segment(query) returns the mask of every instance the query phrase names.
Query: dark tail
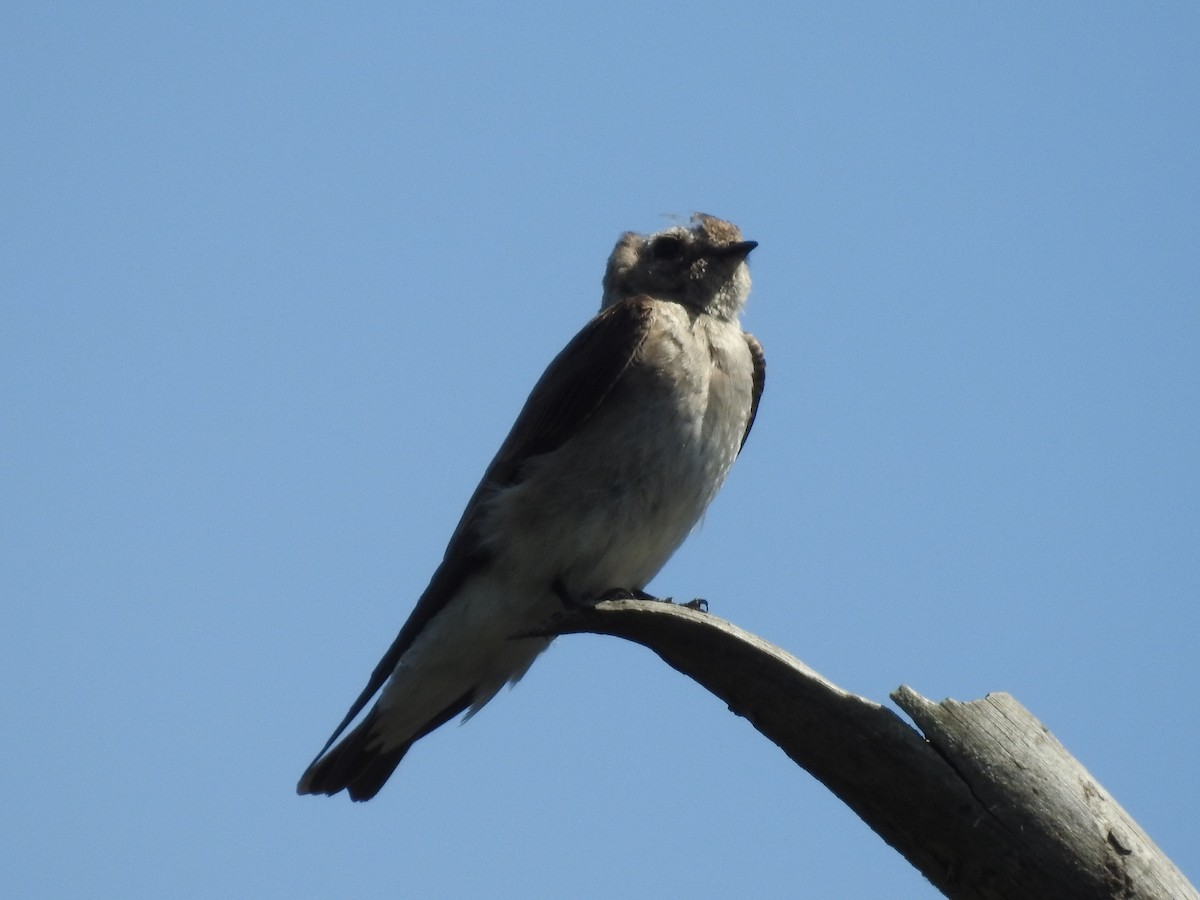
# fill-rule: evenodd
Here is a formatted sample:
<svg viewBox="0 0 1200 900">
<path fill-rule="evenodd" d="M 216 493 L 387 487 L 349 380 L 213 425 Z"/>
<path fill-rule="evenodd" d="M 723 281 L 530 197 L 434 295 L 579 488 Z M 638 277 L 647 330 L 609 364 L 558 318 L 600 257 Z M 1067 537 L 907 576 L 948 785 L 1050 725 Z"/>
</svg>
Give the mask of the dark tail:
<svg viewBox="0 0 1200 900">
<path fill-rule="evenodd" d="M 368 801 L 377 794 L 411 746 L 411 742 L 385 751 L 378 745 L 371 747 L 378 716 L 377 709 L 373 711 L 334 748 L 314 761 L 303 774 L 297 787 L 298 794 L 322 794 L 331 796 L 345 789 L 354 801 Z"/>
<path fill-rule="evenodd" d="M 374 707 L 361 722 L 336 746 L 313 761 L 302 776 L 297 786 L 297 794 L 320 794 L 332 796 L 345 789 L 353 801 L 366 801 L 376 796 L 398 765 L 413 743 L 460 714 L 472 704 L 472 690 L 440 713 L 417 733 L 411 740 L 397 746 L 385 748 L 379 735 L 379 706 Z"/>
</svg>

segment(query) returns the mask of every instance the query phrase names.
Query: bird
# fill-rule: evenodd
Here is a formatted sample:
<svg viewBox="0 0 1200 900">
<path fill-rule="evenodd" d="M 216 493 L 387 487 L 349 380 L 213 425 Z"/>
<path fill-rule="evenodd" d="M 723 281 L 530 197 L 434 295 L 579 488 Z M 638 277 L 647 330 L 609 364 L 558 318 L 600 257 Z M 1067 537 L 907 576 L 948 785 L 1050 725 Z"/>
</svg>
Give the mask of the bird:
<svg viewBox="0 0 1200 900">
<path fill-rule="evenodd" d="M 345 790 L 354 802 L 374 798 L 416 741 L 463 713 L 466 722 L 507 684 L 515 684 L 553 639 L 537 634 L 537 627 L 568 608 L 616 596 L 651 597 L 643 590 L 690 533 L 725 480 L 754 423 L 765 382 L 765 358 L 759 341 L 742 330 L 739 319 L 751 288 L 746 256 L 758 245 L 731 223 L 699 212 L 686 221 L 651 234 L 624 232 L 610 255 L 603 278 L 600 310 L 547 366 L 473 494 L 426 589 L 341 723 L 298 781 L 297 793 L 333 795 Z"/>
</svg>

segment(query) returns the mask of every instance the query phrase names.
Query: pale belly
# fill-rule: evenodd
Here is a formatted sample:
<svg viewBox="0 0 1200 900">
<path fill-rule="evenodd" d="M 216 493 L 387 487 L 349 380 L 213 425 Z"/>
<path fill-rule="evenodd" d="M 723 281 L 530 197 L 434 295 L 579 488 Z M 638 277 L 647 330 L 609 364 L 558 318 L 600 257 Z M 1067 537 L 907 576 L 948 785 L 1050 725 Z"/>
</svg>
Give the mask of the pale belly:
<svg viewBox="0 0 1200 900">
<path fill-rule="evenodd" d="M 560 448 L 536 461 L 523 482 L 497 495 L 490 515 L 496 564 L 508 579 L 528 590 L 560 583 L 575 600 L 587 600 L 615 588 L 640 589 L 650 581 L 693 529 L 728 474 L 740 446 L 750 406 L 751 366 L 744 339 L 737 330 L 725 329 L 720 341 L 665 340 L 626 374 L 620 386 L 582 431 Z"/>
</svg>

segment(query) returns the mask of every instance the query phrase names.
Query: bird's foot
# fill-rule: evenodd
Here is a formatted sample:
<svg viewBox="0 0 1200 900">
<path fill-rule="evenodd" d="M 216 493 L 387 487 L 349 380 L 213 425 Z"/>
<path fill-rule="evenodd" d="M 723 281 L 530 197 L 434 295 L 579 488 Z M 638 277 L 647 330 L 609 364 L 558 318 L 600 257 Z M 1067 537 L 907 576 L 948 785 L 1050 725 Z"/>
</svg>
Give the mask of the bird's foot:
<svg viewBox="0 0 1200 900">
<path fill-rule="evenodd" d="M 636 600 L 671 603 L 673 598 L 659 598 L 639 589 L 613 588 L 599 595 L 593 602 L 629 600 Z"/>
<path fill-rule="evenodd" d="M 642 590 L 617 588 L 608 591 L 599 596 L 595 602 L 600 602 L 606 600 L 641 600 L 668 603 L 674 603 L 673 598 L 668 597 L 662 598 L 656 597 Z M 690 601 L 679 604 L 681 607 L 701 612 L 708 612 L 708 602 L 702 598 L 696 598 Z"/>
<path fill-rule="evenodd" d="M 659 599 L 641 590 L 621 588 L 613 588 L 596 595 L 577 596 L 568 591 L 561 580 L 555 580 L 551 587 L 554 594 L 566 610 L 571 611 L 587 608 L 604 601 L 637 600 L 650 600 L 655 601 Z"/>
<path fill-rule="evenodd" d="M 589 599 L 580 599 L 570 594 L 561 580 L 555 580 L 551 589 L 567 611 L 585 608 L 606 601 L 619 601 L 636 600 L 669 603 L 674 603 L 673 598 L 658 598 L 641 589 L 621 588 L 612 588 Z M 708 612 L 708 602 L 701 597 L 679 605 L 685 608 L 701 612 Z"/>
</svg>

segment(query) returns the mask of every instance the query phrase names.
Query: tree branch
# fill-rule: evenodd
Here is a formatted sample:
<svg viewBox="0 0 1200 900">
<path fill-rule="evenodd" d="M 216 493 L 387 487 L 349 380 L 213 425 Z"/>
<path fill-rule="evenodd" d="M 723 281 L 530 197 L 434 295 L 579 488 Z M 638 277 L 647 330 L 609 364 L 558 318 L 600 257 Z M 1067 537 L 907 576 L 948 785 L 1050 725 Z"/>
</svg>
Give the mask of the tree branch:
<svg viewBox="0 0 1200 900">
<path fill-rule="evenodd" d="M 717 617 L 660 601 L 608 601 L 560 615 L 545 625 L 544 634 L 596 633 L 620 637 L 646 646 L 677 670 L 699 682 L 832 791 L 952 900 L 1159 898 L 1200 900 L 1200 896 L 1153 842 L 1048 731 L 1008 694 L 991 694 L 981 701 L 932 703 L 903 685 L 892 696 L 925 733 L 924 737 L 884 706 L 840 689 L 779 648 Z"/>
</svg>

